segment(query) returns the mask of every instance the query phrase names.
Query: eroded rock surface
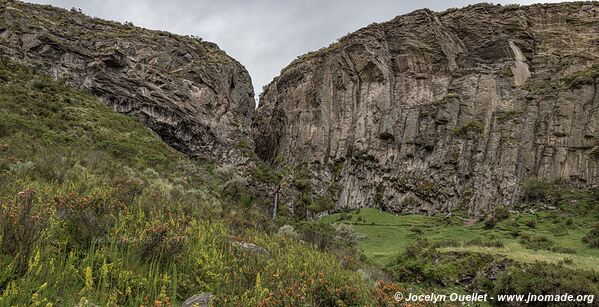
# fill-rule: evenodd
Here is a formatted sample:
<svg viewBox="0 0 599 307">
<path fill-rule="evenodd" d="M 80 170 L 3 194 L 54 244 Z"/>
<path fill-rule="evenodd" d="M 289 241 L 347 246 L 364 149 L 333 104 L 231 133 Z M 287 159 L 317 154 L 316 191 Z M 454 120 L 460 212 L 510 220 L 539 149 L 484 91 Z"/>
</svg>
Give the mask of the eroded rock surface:
<svg viewBox="0 0 599 307">
<path fill-rule="evenodd" d="M 140 119 L 172 146 L 190 155 L 209 154 L 213 156 L 225 156 L 241 142 L 251 143 L 250 131 L 252 114 L 255 106 L 250 76 L 242 65 L 219 49 L 217 45 L 194 38 L 181 36 L 88 17 L 74 10 L 70 12 L 52 7 L 2 0 L 0 4 L 0 51 L 2 55 L 30 64 L 38 66 L 55 78 L 64 80 L 71 85 L 87 89 L 119 112 L 130 114 Z"/>
<path fill-rule="evenodd" d="M 396 213 L 433 213 L 462 208 L 473 214 L 487 211 L 495 205 L 515 203 L 521 196 L 521 183 L 532 178 L 581 186 L 596 186 L 599 182 L 599 96 L 597 87 L 599 70 L 599 4 L 595 2 L 505 7 L 485 4 L 440 13 L 419 10 L 384 23 L 371 25 L 345 37 L 328 47 L 301 57 L 293 62 L 264 90 L 255 119 L 254 132 L 258 155 L 267 160 L 281 159 L 291 164 L 304 164 L 310 167 L 315 193 L 321 196 L 331 192 L 336 208 L 380 207 Z"/>
<path fill-rule="evenodd" d="M 215 298 L 213 294 L 208 292 L 204 292 L 206 293 L 202 293 L 194 295 L 183 302 L 182 307 L 205 307 L 212 306 L 212 304 Z"/>
</svg>

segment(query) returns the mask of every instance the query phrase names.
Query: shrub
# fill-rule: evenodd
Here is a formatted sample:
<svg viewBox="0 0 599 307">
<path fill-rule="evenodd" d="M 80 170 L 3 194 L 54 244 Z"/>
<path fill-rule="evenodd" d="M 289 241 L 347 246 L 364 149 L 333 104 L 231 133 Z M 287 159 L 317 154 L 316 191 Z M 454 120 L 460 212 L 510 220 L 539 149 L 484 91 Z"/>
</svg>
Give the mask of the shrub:
<svg viewBox="0 0 599 307">
<path fill-rule="evenodd" d="M 230 164 L 224 164 L 226 165 L 219 166 L 214 172 L 215 175 L 220 179 L 225 182 L 229 180 L 234 176 L 236 171 L 234 166 Z"/>
<path fill-rule="evenodd" d="M 26 176 L 30 174 L 36 167 L 35 163 L 31 162 L 32 161 L 28 161 L 26 162 L 18 162 L 12 163 L 8 165 L 9 170 L 14 174 L 18 176 Z"/>
<path fill-rule="evenodd" d="M 557 295 L 565 293 L 571 294 L 575 296 L 581 294 L 598 293 L 599 289 L 599 273 L 595 271 L 591 271 L 575 270 L 564 267 L 558 264 L 552 264 L 544 262 L 538 262 L 528 265 L 517 265 L 511 266 L 505 271 L 500 274 L 491 291 L 490 295 L 518 293 L 549 294 Z"/>
<path fill-rule="evenodd" d="M 312 244 L 322 250 L 328 249 L 333 246 L 334 242 L 335 233 L 335 229 L 330 224 L 326 223 L 312 223 L 304 221 L 298 224 L 298 231 L 300 234 L 300 238 L 305 241 Z"/>
<path fill-rule="evenodd" d="M 509 210 L 504 206 L 499 206 L 494 209 L 493 214 L 498 221 L 502 221 L 508 218 L 509 218 Z"/>
<path fill-rule="evenodd" d="M 593 228 L 583 237 L 583 242 L 587 243 L 590 247 L 595 248 L 599 248 L 599 224 L 595 224 Z"/>
<path fill-rule="evenodd" d="M 168 262 L 173 260 L 183 252 L 189 241 L 184 230 L 188 223 L 184 221 L 180 221 L 176 224 L 163 221 L 154 221 L 142 231 L 139 237 L 134 239 L 132 245 L 136 251 L 137 255 L 144 261 L 158 259 L 162 262 Z"/>
<path fill-rule="evenodd" d="M 258 180 L 265 183 L 275 184 L 280 180 L 280 176 L 274 170 L 271 166 L 261 161 L 256 163 L 254 167 L 250 169 L 250 173 Z"/>
<path fill-rule="evenodd" d="M 238 202 L 245 205 L 250 205 L 253 199 L 246 179 L 238 175 L 234 175 L 232 179 L 231 179 L 223 185 L 221 192 L 223 196 L 233 201 Z"/>
<path fill-rule="evenodd" d="M 17 272 L 23 272 L 26 267 L 34 246 L 40 238 L 48 223 L 48 218 L 49 212 L 47 207 L 40 203 L 36 192 L 31 189 L 26 189 L 18 193 L 13 203 L 0 205 L 0 229 L 2 236 L 1 253 L 15 256 L 16 268 Z"/>
<path fill-rule="evenodd" d="M 522 236 L 520 243 L 527 247 L 527 248 L 536 250 L 541 249 L 548 249 L 554 243 L 545 236 L 539 236 L 531 237 L 527 235 L 528 236 Z"/>
<path fill-rule="evenodd" d="M 389 270 L 395 280 L 404 282 L 409 281 L 420 283 L 431 286 L 440 286 L 445 287 L 457 284 L 471 280 L 476 276 L 478 272 L 490 270 L 491 265 L 495 259 L 493 255 L 478 253 L 440 253 L 435 250 L 426 239 L 419 239 L 416 243 L 407 247 L 404 253 L 400 254 L 396 259 L 396 263 L 389 268 Z"/>
<path fill-rule="evenodd" d="M 312 212 L 321 212 L 335 208 L 334 207 L 334 202 L 331 196 L 330 195 L 327 195 L 316 198 L 317 199 L 308 206 L 308 209 Z"/>
<path fill-rule="evenodd" d="M 293 226 L 289 225 L 282 225 L 278 230 L 278 235 L 288 238 L 294 238 L 298 237 L 298 235 Z"/>
<path fill-rule="evenodd" d="M 465 246 L 472 246 L 491 247 L 500 248 L 504 247 L 504 243 L 502 241 L 496 240 L 492 240 L 484 241 L 479 238 L 475 238 L 464 243 Z"/>
<path fill-rule="evenodd" d="M 336 224 L 335 227 L 335 240 L 342 245 L 354 249 L 357 245 L 359 240 L 358 237 L 358 233 L 350 225 L 346 224 Z"/>
<path fill-rule="evenodd" d="M 490 214 L 492 215 L 488 215 L 484 220 L 484 225 L 486 229 L 490 229 L 494 227 L 498 222 L 497 218 L 494 215 Z"/>
<path fill-rule="evenodd" d="M 338 221 L 351 221 L 353 217 L 351 213 L 343 212 L 339 214 Z"/>
<path fill-rule="evenodd" d="M 92 193 L 84 195 L 74 192 L 63 195 L 56 195 L 52 201 L 52 206 L 58 216 L 64 235 L 68 238 L 68 242 L 76 243 L 85 247 L 89 246 L 93 241 L 98 240 L 105 236 L 109 229 L 113 224 L 118 213 L 119 204 L 107 194 L 101 193 Z"/>
<path fill-rule="evenodd" d="M 135 200 L 137 196 L 141 195 L 144 189 L 144 182 L 137 178 L 125 176 L 119 176 L 114 179 L 113 183 L 116 194 L 117 199 L 124 204 L 132 204 Z"/>
<path fill-rule="evenodd" d="M 311 183 L 309 179 L 309 175 L 307 174 L 307 170 L 303 169 L 304 170 L 296 170 L 296 172 L 294 178 L 292 179 L 292 183 L 294 187 L 298 190 L 302 192 L 306 192 L 308 193 L 312 191 L 312 188 Z"/>
<path fill-rule="evenodd" d="M 72 168 L 74 163 L 68 158 L 58 152 L 48 151 L 43 155 L 36 160 L 36 171 L 40 177 L 50 182 L 63 183 L 65 180 L 68 173 Z"/>
<path fill-rule="evenodd" d="M 574 263 L 574 260 L 571 258 L 564 258 L 563 261 L 564 264 L 568 264 L 570 265 Z"/>
<path fill-rule="evenodd" d="M 433 247 L 437 248 L 450 247 L 458 247 L 462 245 L 458 242 L 459 241 L 452 239 L 448 239 L 450 240 L 446 240 L 433 243 Z"/>
<path fill-rule="evenodd" d="M 523 186 L 524 196 L 527 201 L 550 201 L 554 200 L 555 194 L 555 188 L 550 184 L 541 180 L 531 179 L 524 182 Z"/>
<path fill-rule="evenodd" d="M 483 133 L 484 127 L 483 123 L 481 121 L 477 120 L 468 120 L 466 121 L 460 122 L 454 129 L 454 133 L 459 136 L 463 136 L 461 137 L 467 136 L 468 132 L 472 131 L 473 132 L 479 135 Z"/>
<path fill-rule="evenodd" d="M 308 216 L 309 207 L 313 204 L 313 200 L 312 195 L 308 192 L 304 191 L 300 191 L 295 195 L 297 195 L 293 203 L 293 215 L 297 217 L 298 218 L 307 218 Z"/>
<path fill-rule="evenodd" d="M 246 231 L 250 230 L 269 231 L 269 232 L 273 230 L 273 225 L 271 220 L 268 215 L 256 208 L 250 208 L 244 207 L 231 210 L 226 214 L 232 232 L 239 234 L 242 234 Z"/>
<path fill-rule="evenodd" d="M 423 232 L 421 228 L 417 227 L 411 227 L 410 230 L 413 233 L 419 235 L 423 234 Z"/>
<path fill-rule="evenodd" d="M 391 282 L 380 281 L 376 284 L 374 292 L 374 297 L 376 302 L 376 306 L 380 306 L 384 307 L 389 306 L 397 306 L 397 302 L 394 297 L 394 294 L 398 292 L 405 292 L 406 289 L 399 284 Z"/>
<path fill-rule="evenodd" d="M 484 220 L 484 224 L 486 229 L 490 229 L 496 226 L 497 223 L 506 219 L 509 217 L 509 212 L 507 208 L 503 206 L 500 206 L 495 208 L 491 214 L 487 215 L 485 219 Z"/>
<path fill-rule="evenodd" d="M 572 254 L 576 253 L 576 250 L 569 248 L 564 247 L 556 246 L 555 242 L 549 239 L 545 236 L 535 236 L 537 237 L 522 236 L 520 242 L 524 246 L 529 249 L 536 250 L 545 250 L 558 253 L 563 253 Z"/>
</svg>

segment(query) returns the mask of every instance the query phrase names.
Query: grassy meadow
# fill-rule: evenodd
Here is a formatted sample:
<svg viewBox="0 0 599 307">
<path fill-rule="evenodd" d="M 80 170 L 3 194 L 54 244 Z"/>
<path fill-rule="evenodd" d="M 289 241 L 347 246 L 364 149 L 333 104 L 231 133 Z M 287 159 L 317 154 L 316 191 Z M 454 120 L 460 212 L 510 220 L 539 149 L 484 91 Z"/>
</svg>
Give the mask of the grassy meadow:
<svg viewBox="0 0 599 307">
<path fill-rule="evenodd" d="M 393 261 L 399 252 L 404 250 L 419 238 L 426 238 L 434 244 L 442 245 L 451 242 L 456 246 L 438 248 L 442 251 L 468 251 L 504 255 L 511 259 L 522 262 L 547 261 L 556 263 L 568 257 L 578 260 L 568 266 L 579 268 L 599 268 L 599 249 L 592 248 L 583 242 L 581 238 L 591 230 L 593 224 L 590 218 L 586 221 L 577 220 L 577 225 L 566 226 L 560 223 L 556 224 L 550 212 L 527 213 L 519 214 L 499 223 L 493 228 L 489 229 L 485 226 L 484 221 L 477 221 L 470 225 L 459 217 L 410 215 L 398 216 L 372 208 L 368 208 L 346 213 L 338 213 L 321 218 L 322 222 L 336 223 L 341 222 L 351 224 L 357 232 L 366 236 L 360 242 L 359 247 L 367 257 L 377 264 L 383 266 Z M 538 237 L 543 235 L 558 246 L 574 250 L 575 254 L 530 249 L 522 245 L 520 236 Z M 504 244 L 500 247 L 469 245 L 467 244 L 475 241 L 498 241 Z M 533 229 L 525 224 L 530 220 L 538 221 Z M 514 236 L 515 229 L 519 232 L 518 237 Z"/>
<path fill-rule="evenodd" d="M 517 212 L 500 207 L 480 220 L 468 219 L 457 214 L 432 216 L 413 215 L 397 216 L 375 209 L 362 209 L 330 215 L 322 218 L 319 222 L 327 224 L 349 223 L 360 236 L 358 248 L 362 254 L 362 260 L 379 266 L 404 288 L 422 292 L 431 291 L 443 292 L 452 291 L 467 293 L 478 291 L 493 295 L 508 293 L 558 293 L 599 294 L 599 250 L 590 238 L 597 234 L 598 197 L 592 191 L 573 189 L 552 189 L 547 190 L 555 194 L 543 199 L 556 205 L 547 210 L 545 204 L 524 202 Z"/>
</svg>

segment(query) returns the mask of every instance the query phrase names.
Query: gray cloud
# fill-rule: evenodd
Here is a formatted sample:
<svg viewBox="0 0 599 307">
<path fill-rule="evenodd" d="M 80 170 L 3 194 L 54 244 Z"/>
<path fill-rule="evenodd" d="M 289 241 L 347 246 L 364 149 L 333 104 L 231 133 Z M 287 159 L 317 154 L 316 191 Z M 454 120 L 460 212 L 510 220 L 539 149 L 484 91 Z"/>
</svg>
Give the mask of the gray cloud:
<svg viewBox="0 0 599 307">
<path fill-rule="evenodd" d="M 263 86 L 269 82 L 288 64 L 299 55 L 328 45 L 336 39 L 371 23 L 385 21 L 420 8 L 428 8 L 438 11 L 453 7 L 459 7 L 478 2 L 461 0 L 435 1 L 431 0 L 417 1 L 377 0 L 364 1 L 348 0 L 310 0 L 292 1 L 270 0 L 227 0 L 219 1 L 173 0 L 168 1 L 160 0 L 32 0 L 32 2 L 52 5 L 69 9 L 73 7 L 81 8 L 86 15 L 124 22 L 129 21 L 146 28 L 164 30 L 180 34 L 197 36 L 216 43 L 229 54 L 245 65 L 252 77 L 257 96 L 261 91 Z M 506 4 L 510 3 L 531 4 L 535 1 L 497 1 L 496 3 Z"/>
</svg>

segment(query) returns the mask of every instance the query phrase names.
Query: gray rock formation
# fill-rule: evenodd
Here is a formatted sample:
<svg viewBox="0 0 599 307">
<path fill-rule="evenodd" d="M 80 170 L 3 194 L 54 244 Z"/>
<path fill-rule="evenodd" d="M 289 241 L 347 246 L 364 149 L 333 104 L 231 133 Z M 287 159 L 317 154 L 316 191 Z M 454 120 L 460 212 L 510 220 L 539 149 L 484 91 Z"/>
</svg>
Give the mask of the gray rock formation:
<svg viewBox="0 0 599 307">
<path fill-rule="evenodd" d="M 208 292 L 204 293 L 202 293 L 194 295 L 183 302 L 182 307 L 206 307 L 211 306 L 215 298 L 213 294 Z"/>
<path fill-rule="evenodd" d="M 443 212 L 461 208 L 475 215 L 500 204 L 510 204 L 520 200 L 522 183 L 532 178 L 581 186 L 596 186 L 599 182 L 599 98 L 597 77 L 599 73 L 599 4 L 595 2 L 523 6 L 499 6 L 484 4 L 438 13 L 427 10 L 419 10 L 384 23 L 371 25 L 345 37 L 328 47 L 302 56 L 285 68 L 263 92 L 254 122 L 254 138 L 258 155 L 265 160 L 282 160 L 290 164 L 309 166 L 315 194 L 333 193 L 335 208 L 381 207 L 395 213 L 424 213 Z M 336 189 L 327 188 L 336 182 L 340 183 Z"/>
<path fill-rule="evenodd" d="M 236 239 L 231 239 L 229 242 L 231 245 L 241 249 L 242 250 L 248 251 L 253 253 L 260 254 L 269 258 L 270 258 L 270 253 L 263 247 L 262 247 L 250 242 L 241 241 Z"/>
<path fill-rule="evenodd" d="M 172 146 L 190 155 L 205 154 L 225 156 L 241 142 L 251 143 L 250 131 L 252 114 L 255 106 L 250 76 L 242 65 L 221 51 L 216 44 L 163 32 L 146 30 L 129 24 L 122 24 L 88 17 L 74 10 L 70 12 L 52 7 L 2 0 L 0 4 L 0 51 L 2 55 L 29 64 L 38 66 L 56 79 L 65 80 L 68 84 L 89 90 L 117 111 L 135 116 L 141 120 Z"/>
</svg>

